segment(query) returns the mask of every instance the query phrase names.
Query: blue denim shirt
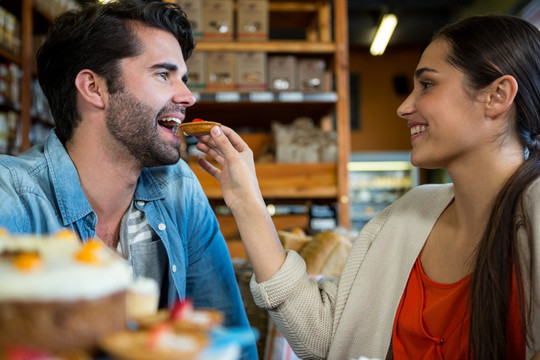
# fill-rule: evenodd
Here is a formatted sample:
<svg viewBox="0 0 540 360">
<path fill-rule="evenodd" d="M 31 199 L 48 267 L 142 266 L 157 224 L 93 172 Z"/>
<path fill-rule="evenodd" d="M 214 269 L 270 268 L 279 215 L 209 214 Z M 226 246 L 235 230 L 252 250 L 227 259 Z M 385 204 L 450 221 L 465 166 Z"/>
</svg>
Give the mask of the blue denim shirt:
<svg viewBox="0 0 540 360">
<path fill-rule="evenodd" d="M 138 209 L 145 212 L 150 225 L 161 239 L 166 250 L 169 269 L 167 297 L 170 305 L 179 298 L 191 297 L 197 307 L 208 307 L 221 310 L 225 315 L 225 326 L 249 326 L 226 244 L 219 228 L 218 222 L 196 177 L 184 160 L 174 165 L 142 169 L 134 196 L 135 203 Z M 71 228 L 84 240 L 95 236 L 97 217 L 83 192 L 75 165 L 52 129 L 46 143 L 36 146 L 17 156 L 0 155 L 0 226 L 12 233 L 52 233 L 64 228 Z M 244 349 L 243 359 L 257 359 L 255 343 Z"/>
</svg>

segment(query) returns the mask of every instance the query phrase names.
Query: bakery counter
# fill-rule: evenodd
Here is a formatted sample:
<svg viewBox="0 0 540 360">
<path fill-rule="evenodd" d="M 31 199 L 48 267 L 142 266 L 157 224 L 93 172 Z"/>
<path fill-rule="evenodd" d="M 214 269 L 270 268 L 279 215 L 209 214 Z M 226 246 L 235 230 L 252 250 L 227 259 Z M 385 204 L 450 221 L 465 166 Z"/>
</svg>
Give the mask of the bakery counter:
<svg viewBox="0 0 540 360">
<path fill-rule="evenodd" d="M 98 360 L 182 359 L 203 360 L 219 359 L 234 360 L 239 358 L 242 347 L 257 340 L 258 331 L 251 328 L 225 328 L 224 316 L 219 310 L 206 308 L 196 308 L 192 300 L 186 299 L 177 302 L 169 309 L 158 309 L 159 289 L 157 282 L 148 278 L 134 278 L 128 263 L 96 238 L 82 243 L 75 233 L 68 229 L 49 235 L 12 235 L 0 228 L 0 359 L 15 360 L 31 359 Z"/>
</svg>

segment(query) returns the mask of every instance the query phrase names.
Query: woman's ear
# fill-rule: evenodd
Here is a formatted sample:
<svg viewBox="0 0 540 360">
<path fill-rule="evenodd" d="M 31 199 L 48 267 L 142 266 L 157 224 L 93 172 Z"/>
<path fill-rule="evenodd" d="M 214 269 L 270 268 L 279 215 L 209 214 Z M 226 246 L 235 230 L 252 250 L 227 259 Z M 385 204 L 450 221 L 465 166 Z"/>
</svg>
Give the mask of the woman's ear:
<svg viewBox="0 0 540 360">
<path fill-rule="evenodd" d="M 105 108 L 105 101 L 104 97 L 106 94 L 106 87 L 104 79 L 91 70 L 85 69 L 79 72 L 76 77 L 75 81 L 75 85 L 78 90 L 79 94 L 83 101 L 101 109 Z"/>
<path fill-rule="evenodd" d="M 518 84 L 514 77 L 509 75 L 504 75 L 495 80 L 488 88 L 488 100 L 486 103 L 486 115 L 489 117 L 494 118 L 504 113 L 510 109 L 513 103 L 518 90 Z"/>
</svg>

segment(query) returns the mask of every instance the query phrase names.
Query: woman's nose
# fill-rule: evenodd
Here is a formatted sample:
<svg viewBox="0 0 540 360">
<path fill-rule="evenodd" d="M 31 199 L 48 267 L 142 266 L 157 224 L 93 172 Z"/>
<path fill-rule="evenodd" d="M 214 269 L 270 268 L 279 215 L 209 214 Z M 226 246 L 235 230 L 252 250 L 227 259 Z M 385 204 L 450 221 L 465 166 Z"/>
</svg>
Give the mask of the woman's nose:
<svg viewBox="0 0 540 360">
<path fill-rule="evenodd" d="M 397 115 L 402 118 L 406 118 L 408 115 L 412 114 L 415 110 L 413 98 L 413 94 L 411 93 L 403 102 L 398 108 L 397 111 Z"/>
</svg>

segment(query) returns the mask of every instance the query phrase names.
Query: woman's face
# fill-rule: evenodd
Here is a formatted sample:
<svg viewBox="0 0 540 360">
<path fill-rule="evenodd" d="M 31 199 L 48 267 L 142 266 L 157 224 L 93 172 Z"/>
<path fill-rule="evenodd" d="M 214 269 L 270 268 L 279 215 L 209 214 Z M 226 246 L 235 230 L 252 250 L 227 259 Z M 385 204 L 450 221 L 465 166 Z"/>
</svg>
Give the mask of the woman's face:
<svg viewBox="0 0 540 360">
<path fill-rule="evenodd" d="M 414 88 L 412 92 L 397 110 L 398 115 L 406 120 L 411 133 L 412 154 L 411 161 L 413 165 L 425 168 L 448 168 L 455 161 L 474 154 L 477 147 L 486 140 L 486 134 L 483 128 L 484 107 L 479 97 L 473 96 L 471 91 L 467 91 L 466 81 L 464 73 L 449 64 L 446 59 L 450 47 L 443 39 L 437 39 L 426 48 L 420 60 L 414 75 Z"/>
</svg>

